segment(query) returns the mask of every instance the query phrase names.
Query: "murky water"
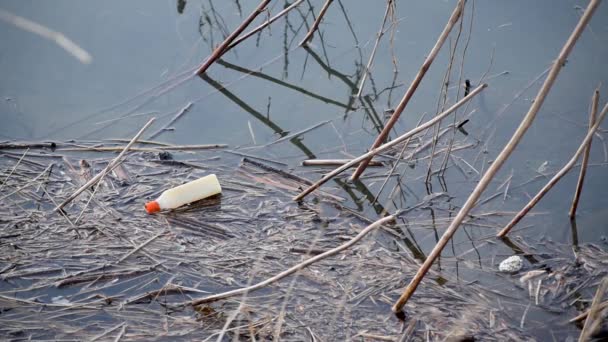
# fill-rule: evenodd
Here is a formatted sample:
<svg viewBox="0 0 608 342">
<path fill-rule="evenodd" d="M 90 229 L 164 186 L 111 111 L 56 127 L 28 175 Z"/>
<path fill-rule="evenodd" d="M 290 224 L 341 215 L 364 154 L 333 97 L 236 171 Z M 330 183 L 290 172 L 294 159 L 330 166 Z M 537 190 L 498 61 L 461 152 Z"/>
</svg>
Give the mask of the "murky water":
<svg viewBox="0 0 608 342">
<path fill-rule="evenodd" d="M 179 144 L 225 143 L 244 152 L 283 161 L 297 172 L 315 180 L 319 173 L 298 166 L 306 158 L 347 158 L 361 154 L 371 145 L 388 110 L 398 103 L 443 28 L 456 2 L 398 1 L 394 17 L 388 23 L 360 101 L 353 97 L 370 54 L 386 7 L 381 1 L 334 1 L 308 50 L 298 46 L 312 20 L 307 2 L 260 33 L 241 44 L 208 70 L 206 77 L 190 79 L 172 88 L 171 80 L 200 64 L 255 6 L 255 1 L 3 1 L 0 7 L 65 34 L 93 56 L 91 65 L 83 65 L 52 42 L 0 21 L 0 73 L 0 140 L 94 140 L 131 137 L 150 116 L 158 117 L 154 132 L 190 102 L 193 106 L 159 140 Z M 456 47 L 447 95 L 448 103 L 453 103 L 466 78 L 476 86 L 482 78 L 490 86 L 467 107 L 470 120 L 465 127 L 469 136 L 456 132 L 460 146 L 476 145 L 457 152 L 443 178 L 432 177 L 429 187 L 423 181 L 428 166 L 427 151 L 399 170 L 408 189 L 391 201 L 387 197 L 396 183 L 392 178 L 376 204 L 369 204 L 379 190 L 387 170 L 370 168 L 360 183 L 349 185 L 329 184 L 326 188 L 350 200 L 349 206 L 375 220 L 379 211 L 417 206 L 428 193 L 447 192 L 452 198 L 411 213 L 407 245 L 423 259 L 447 225 L 447 220 L 433 221 L 436 214 L 459 209 L 487 165 L 502 148 L 529 107 L 543 79 L 534 81 L 549 67 L 582 14 L 586 1 L 539 1 L 468 1 L 462 25 L 458 24 L 394 129 L 396 133 L 405 132 L 426 115 L 426 120 L 441 107 L 441 89 L 450 60 L 450 49 Z M 509 191 L 484 204 L 475 212 L 516 211 L 570 158 L 585 134 L 590 98 L 596 86 L 608 83 L 608 23 L 608 6 L 603 3 L 576 46 L 528 134 L 482 198 L 505 190 L 501 185 L 511 178 Z M 594 143 L 575 232 L 566 216 L 579 169 L 572 170 L 535 208 L 537 215 L 523 219 L 516 232 L 529 245 L 549 241 L 558 243 L 566 256 L 573 243 L 594 243 L 606 247 L 607 226 L 607 157 L 603 130 Z M 463 266 L 458 256 L 474 247 L 471 241 L 495 233 L 495 228 L 473 228 L 455 237 L 453 248 L 445 251 L 442 271 L 458 274 L 465 282 L 476 279 L 501 292 L 513 285 L 500 277 Z M 507 244 L 495 242 L 478 247 L 479 266 L 485 270 L 515 251 Z M 530 328 L 540 335 L 553 315 L 540 309 L 529 312 L 536 319 Z M 284 135 L 305 129 L 327 120 L 332 121 L 291 140 L 261 148 Z M 273 15 L 287 4 L 276 0 L 270 7 Z M 519 318 L 528 300 L 521 294 L 521 304 L 514 315 Z M 317 14 L 323 1 L 311 1 Z M 141 96 L 136 95 L 162 84 L 161 88 Z M 569 327 L 563 333 L 576 334 L 576 329 Z M 433 169 L 440 167 L 442 157 L 435 161 Z M 496 225 L 508 222 L 508 215 Z"/>
</svg>

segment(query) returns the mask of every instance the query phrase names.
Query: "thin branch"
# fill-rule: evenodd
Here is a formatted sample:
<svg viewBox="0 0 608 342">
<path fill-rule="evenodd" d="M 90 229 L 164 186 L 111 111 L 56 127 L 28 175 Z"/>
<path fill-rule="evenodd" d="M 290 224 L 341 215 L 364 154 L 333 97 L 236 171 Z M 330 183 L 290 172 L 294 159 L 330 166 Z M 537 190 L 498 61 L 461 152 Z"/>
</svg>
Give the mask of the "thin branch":
<svg viewBox="0 0 608 342">
<path fill-rule="evenodd" d="M 384 34 L 384 29 L 392 4 L 394 0 L 388 0 L 387 5 L 380 29 L 377 34 L 377 37 L 375 41 L 374 46 L 367 64 L 363 71 L 363 75 L 359 84 L 358 87 L 357 97 L 360 97 L 363 90 L 364 85 L 368 75 L 370 72 L 371 66 L 375 57 L 378 46 L 381 39 Z"/>
<path fill-rule="evenodd" d="M 594 125 L 590 129 L 579 147 L 573 156 L 563 168 L 558 172 L 554 176 L 530 201 L 497 235 L 499 237 L 504 237 L 544 196 L 576 163 L 579 157 L 588 147 L 594 134 L 608 111 L 608 102 L 603 109 Z"/>
<path fill-rule="evenodd" d="M 298 0 L 293 3 L 262 24 L 234 40 L 229 46 L 227 50 L 229 50 L 233 48 L 237 45 L 251 36 L 262 30 L 271 24 L 278 19 L 285 15 L 291 10 L 305 0 Z"/>
<path fill-rule="evenodd" d="M 192 76 L 200 75 L 205 73 L 208 68 L 229 49 L 231 44 L 259 14 L 263 12 L 268 4 L 272 0 L 262 0 L 253 12 L 241 23 L 237 29 L 233 32 L 218 46 L 204 63 L 196 70 Z"/>
<path fill-rule="evenodd" d="M 568 56 L 599 4 L 600 0 L 591 0 L 584 15 L 579 22 L 566 43 L 560 52 L 558 57 L 555 61 L 548 76 L 540 90 L 528 112 L 513 135 L 510 140 L 480 180 L 478 184 L 426 259 L 408 285 L 401 296 L 391 309 L 395 312 L 400 312 L 409 299 L 413 294 L 417 287 L 441 252 L 475 204 L 490 182 L 520 141 L 525 133 L 531 125 L 534 119 L 556 79 Z"/>
<path fill-rule="evenodd" d="M 597 326 L 596 320 L 602 317 L 597 317 L 600 311 L 600 303 L 605 293 L 608 288 L 608 277 L 605 277 L 601 282 L 597 290 L 592 302 L 591 308 L 589 309 L 589 313 L 586 320 L 578 340 L 580 342 L 588 341 L 588 339 L 594 331 Z"/>
<path fill-rule="evenodd" d="M 339 174 L 345 170 L 353 166 L 366 159 L 370 159 L 374 156 L 406 140 L 412 136 L 432 126 L 450 114 L 484 89 L 488 84 L 481 84 L 467 96 L 462 99 L 442 113 L 438 115 L 434 118 L 400 136 L 392 141 L 373 149 L 367 153 L 364 154 L 337 168 L 324 176 L 318 181 L 302 192 L 298 196 L 294 197 L 294 201 L 299 201 L 333 177 Z"/>
<path fill-rule="evenodd" d="M 326 0 L 318 16 L 314 22 L 312 26 L 304 38 L 298 46 L 302 46 L 309 43 L 312 39 L 314 34 L 317 30 L 319 25 L 327 10 L 333 1 L 334 0 Z"/>
<path fill-rule="evenodd" d="M 441 48 L 456 23 L 460 17 L 465 4 L 465 0 L 459 0 L 443 31 L 426 59 L 418 72 L 418 73 L 388 121 L 381 132 L 373 143 L 372 148 L 373 149 L 381 145 L 387 138 L 391 130 L 395 124 L 419 85 Z M 359 178 L 369 163 L 370 159 L 366 159 L 360 164 L 351 177 L 351 180 L 355 180 Z"/>
<path fill-rule="evenodd" d="M 592 141 L 591 139 L 589 143 L 586 147 L 583 156 L 582 163 L 577 183 L 576 188 L 571 207 L 569 211 L 569 217 L 574 219 L 576 212 L 586 173 Z M 589 130 L 594 125 L 598 108 L 599 98 L 599 88 L 597 88 L 594 93 L 592 98 L 592 102 L 589 120 Z"/>
<path fill-rule="evenodd" d="M 368 226 L 352 239 L 341 245 L 323 253 L 306 260 L 274 276 L 254 285 L 221 293 L 198 299 L 193 300 L 183 304 L 195 306 L 214 301 L 257 290 L 280 280 L 314 263 L 321 260 L 334 255 L 352 246 L 373 230 L 383 225 L 395 220 L 396 215 L 390 215 L 376 221 Z"/>
</svg>

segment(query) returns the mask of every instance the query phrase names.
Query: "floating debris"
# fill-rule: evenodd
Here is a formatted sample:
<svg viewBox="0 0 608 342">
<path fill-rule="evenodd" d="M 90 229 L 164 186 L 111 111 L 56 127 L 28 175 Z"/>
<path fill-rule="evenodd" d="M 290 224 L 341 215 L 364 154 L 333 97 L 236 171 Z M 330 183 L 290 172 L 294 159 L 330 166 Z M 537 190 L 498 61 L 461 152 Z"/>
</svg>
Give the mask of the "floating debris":
<svg viewBox="0 0 608 342">
<path fill-rule="evenodd" d="M 523 266 L 523 259 L 516 255 L 508 258 L 502 261 L 499 265 L 499 272 L 513 273 L 517 272 L 521 270 Z"/>
</svg>

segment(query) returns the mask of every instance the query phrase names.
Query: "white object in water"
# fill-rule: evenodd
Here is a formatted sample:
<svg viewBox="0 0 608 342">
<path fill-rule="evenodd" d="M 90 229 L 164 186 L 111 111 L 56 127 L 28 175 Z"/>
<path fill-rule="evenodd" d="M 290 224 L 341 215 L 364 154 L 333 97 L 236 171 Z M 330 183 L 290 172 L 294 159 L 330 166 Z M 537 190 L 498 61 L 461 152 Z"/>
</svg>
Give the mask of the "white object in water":
<svg viewBox="0 0 608 342">
<path fill-rule="evenodd" d="M 499 271 L 504 272 L 512 273 L 514 272 L 518 272 L 523 266 L 523 259 L 516 255 L 508 258 L 502 261 L 499 265 Z"/>
<path fill-rule="evenodd" d="M 144 205 L 147 213 L 152 214 L 164 209 L 172 209 L 221 193 L 221 187 L 215 174 L 211 174 L 206 176 L 165 191 L 154 201 L 149 202 Z"/>
</svg>

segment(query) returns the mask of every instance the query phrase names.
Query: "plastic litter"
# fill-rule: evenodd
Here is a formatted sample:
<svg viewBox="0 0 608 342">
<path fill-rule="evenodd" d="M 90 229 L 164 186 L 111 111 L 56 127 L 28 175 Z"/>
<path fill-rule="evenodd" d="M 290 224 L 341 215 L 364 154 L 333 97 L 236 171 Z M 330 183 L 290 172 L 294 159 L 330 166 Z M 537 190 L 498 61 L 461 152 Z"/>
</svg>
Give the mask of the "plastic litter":
<svg viewBox="0 0 608 342">
<path fill-rule="evenodd" d="M 215 174 L 211 174 L 198 179 L 165 191 L 155 200 L 145 204 L 145 208 L 148 214 L 152 214 L 161 211 L 159 210 L 174 209 L 186 204 L 190 203 L 215 195 L 221 193 L 221 187 Z"/>
</svg>

